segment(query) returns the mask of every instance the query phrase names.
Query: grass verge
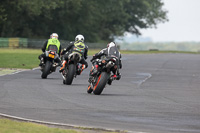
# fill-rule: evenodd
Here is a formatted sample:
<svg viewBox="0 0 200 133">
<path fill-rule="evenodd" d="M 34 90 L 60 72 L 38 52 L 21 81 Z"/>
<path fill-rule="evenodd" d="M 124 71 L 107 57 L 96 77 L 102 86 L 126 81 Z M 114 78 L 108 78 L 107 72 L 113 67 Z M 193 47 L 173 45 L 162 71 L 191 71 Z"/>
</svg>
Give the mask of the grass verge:
<svg viewBox="0 0 200 133">
<path fill-rule="evenodd" d="M 37 67 L 38 67 L 39 61 L 38 56 L 43 52 L 39 49 L 8 49 L 1 48 L 0 51 L 0 68 L 14 68 L 27 69 L 31 69 Z M 119 51 L 123 54 L 145 54 L 168 53 L 185 53 L 198 54 L 195 52 L 187 52 L 169 51 L 135 51 L 121 50 Z M 101 50 L 99 49 L 89 49 L 88 54 L 89 55 L 93 55 Z"/>
<path fill-rule="evenodd" d="M 26 122 L 22 122 L 6 119 L 0 119 L 0 132 L 3 133 L 80 133 L 79 131 L 68 129 L 53 128 L 47 127 L 48 126 L 32 123 Z"/>
<path fill-rule="evenodd" d="M 19 120 L 15 120 L 11 118 L 5 118 L 0 116 L 0 133 L 127 133 L 127 131 L 123 131 L 117 130 L 115 131 L 103 129 L 100 129 L 88 127 L 77 127 L 79 126 L 70 127 L 62 125 L 55 125 L 43 124 L 31 122 L 27 122 Z"/>
<path fill-rule="evenodd" d="M 0 68 L 13 68 L 30 69 L 38 66 L 39 62 L 38 56 L 42 53 L 41 50 L 29 49 L 0 49 Z"/>
</svg>

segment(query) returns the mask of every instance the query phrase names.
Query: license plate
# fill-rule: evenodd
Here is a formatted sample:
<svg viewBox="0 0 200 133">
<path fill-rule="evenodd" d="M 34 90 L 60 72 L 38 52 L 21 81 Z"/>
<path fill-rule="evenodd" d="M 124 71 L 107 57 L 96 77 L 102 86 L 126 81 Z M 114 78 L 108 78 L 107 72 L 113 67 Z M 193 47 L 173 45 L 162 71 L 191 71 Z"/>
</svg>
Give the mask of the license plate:
<svg viewBox="0 0 200 133">
<path fill-rule="evenodd" d="M 50 58 L 54 58 L 55 56 L 56 55 L 49 54 L 49 56 Z"/>
</svg>

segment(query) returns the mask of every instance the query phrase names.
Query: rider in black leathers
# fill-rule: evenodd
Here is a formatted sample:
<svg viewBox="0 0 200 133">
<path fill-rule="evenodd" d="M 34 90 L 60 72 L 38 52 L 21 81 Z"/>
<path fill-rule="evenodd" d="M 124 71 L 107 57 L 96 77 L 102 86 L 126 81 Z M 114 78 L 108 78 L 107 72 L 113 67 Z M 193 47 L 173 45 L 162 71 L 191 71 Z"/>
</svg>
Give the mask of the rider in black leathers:
<svg viewBox="0 0 200 133">
<path fill-rule="evenodd" d="M 95 59 L 99 59 L 103 57 L 109 57 L 114 56 L 118 58 L 117 65 L 118 67 L 119 68 L 112 71 L 113 73 L 112 77 L 117 80 L 119 80 L 121 77 L 121 73 L 120 75 L 119 69 L 123 68 L 122 67 L 121 59 L 121 55 L 115 43 L 113 42 L 109 43 L 107 46 L 107 48 L 102 49 L 100 52 L 95 54 L 90 61 L 91 61 L 93 65 L 92 69 L 93 68 L 90 73 L 90 76 L 92 76 L 96 74 L 98 70 L 99 67 L 98 66 L 96 61 L 95 60 Z M 111 86 L 112 80 L 109 83 Z"/>
<path fill-rule="evenodd" d="M 81 56 L 81 60 L 82 61 L 78 62 L 82 64 L 82 66 L 81 70 L 76 74 L 80 75 L 82 71 L 88 67 L 88 63 L 86 62 L 88 50 L 88 46 L 86 44 L 85 46 L 84 39 L 83 35 L 77 35 L 75 38 L 75 42 L 70 42 L 70 43 L 67 48 L 64 49 L 61 53 L 61 55 L 65 55 L 63 56 L 64 58 L 64 62 L 63 60 L 62 68 L 60 68 L 59 72 L 62 72 L 64 70 L 65 64 L 68 60 L 68 58 L 69 54 L 73 52 L 74 51 L 78 52 L 80 51 L 76 51 L 75 48 L 81 49 L 83 51 L 79 54 L 83 55 Z"/>
</svg>

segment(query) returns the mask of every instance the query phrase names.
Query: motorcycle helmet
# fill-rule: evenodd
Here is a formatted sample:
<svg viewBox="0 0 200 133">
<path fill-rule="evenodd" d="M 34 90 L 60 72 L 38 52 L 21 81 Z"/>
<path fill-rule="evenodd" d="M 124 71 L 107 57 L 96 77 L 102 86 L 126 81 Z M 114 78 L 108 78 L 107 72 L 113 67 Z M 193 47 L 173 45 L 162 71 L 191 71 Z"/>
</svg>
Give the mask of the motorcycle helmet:
<svg viewBox="0 0 200 133">
<path fill-rule="evenodd" d="M 56 33 L 52 33 L 50 36 L 51 39 L 55 38 L 53 39 L 58 39 L 58 34 Z"/>
<path fill-rule="evenodd" d="M 116 47 L 116 46 L 115 42 L 111 42 L 107 44 L 107 48 L 110 47 Z"/>
<path fill-rule="evenodd" d="M 84 36 L 80 34 L 75 37 L 75 41 L 84 41 Z"/>
</svg>

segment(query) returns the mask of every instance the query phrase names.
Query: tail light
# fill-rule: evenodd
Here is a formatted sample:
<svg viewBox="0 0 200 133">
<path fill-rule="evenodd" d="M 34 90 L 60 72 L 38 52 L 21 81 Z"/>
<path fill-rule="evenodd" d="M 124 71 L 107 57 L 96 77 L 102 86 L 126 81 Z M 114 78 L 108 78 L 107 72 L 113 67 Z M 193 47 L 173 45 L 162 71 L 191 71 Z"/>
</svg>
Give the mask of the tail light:
<svg viewBox="0 0 200 133">
<path fill-rule="evenodd" d="M 103 65 L 106 61 L 104 60 L 102 60 Z"/>
<path fill-rule="evenodd" d="M 48 57 L 53 58 L 55 57 L 55 52 L 51 51 L 50 50 Z"/>
<path fill-rule="evenodd" d="M 55 55 L 55 52 L 51 51 L 48 53 Z"/>
</svg>

